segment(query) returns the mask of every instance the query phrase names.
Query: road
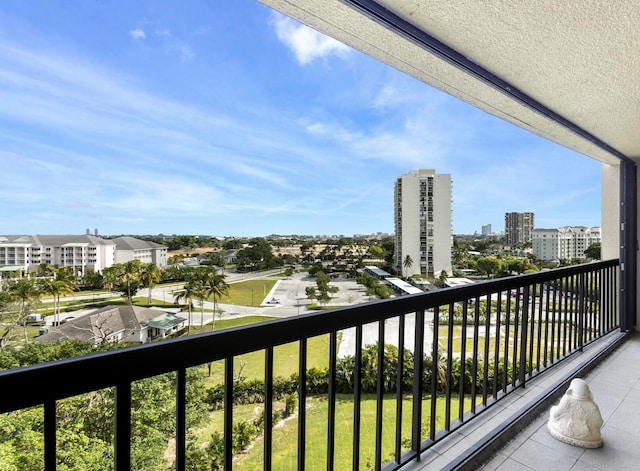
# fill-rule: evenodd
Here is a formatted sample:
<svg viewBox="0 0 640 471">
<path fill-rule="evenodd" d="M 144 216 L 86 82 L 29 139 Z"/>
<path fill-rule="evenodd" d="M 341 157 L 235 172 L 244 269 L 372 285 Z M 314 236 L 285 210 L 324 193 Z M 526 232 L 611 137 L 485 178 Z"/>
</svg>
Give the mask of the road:
<svg viewBox="0 0 640 471">
<path fill-rule="evenodd" d="M 266 293 L 259 307 L 218 303 L 217 307 L 221 314 L 216 314 L 216 320 L 247 316 L 290 317 L 307 313 L 306 305 L 312 302 L 307 298 L 305 290 L 307 286 L 315 286 L 315 279 L 306 272 L 296 272 L 293 276 L 280 278 L 270 291 Z M 346 306 L 364 303 L 370 301 L 363 287 L 354 280 L 346 278 L 331 279 L 331 284 L 338 287 L 339 291 L 333 295 L 329 305 Z M 283 271 L 279 269 L 256 273 L 242 274 L 228 271 L 225 273 L 227 283 L 231 284 L 251 279 L 268 279 L 273 280 L 272 275 Z M 203 308 L 209 311 L 201 315 L 199 302 L 195 300 L 191 323 L 197 326 L 210 324 L 213 320 L 213 302 L 205 301 Z M 176 291 L 182 288 L 182 283 L 158 286 L 152 289 L 152 298 L 172 303 Z M 346 355 L 353 355 L 355 347 L 355 328 L 343 330 L 338 354 L 341 358 Z M 398 318 L 386 320 L 385 343 L 398 345 Z M 378 339 L 378 328 L 376 323 L 363 326 L 363 345 L 374 344 Z M 413 316 L 407 316 L 405 334 L 405 347 L 412 350 L 414 346 Z M 106 294 L 101 296 L 92 295 L 75 295 L 67 298 L 76 300 L 85 299 L 93 301 L 101 297 L 114 296 Z M 188 319 L 188 312 L 181 312 L 179 307 L 162 310 L 171 312 Z M 75 317 L 86 314 L 88 309 L 65 314 L 61 317 Z M 425 349 L 431 349 L 431 336 L 428 332 L 425 339 Z M 148 289 L 141 289 L 136 296 L 148 296 Z M 44 320 L 49 323 L 54 320 L 51 315 Z M 278 298 L 278 303 L 267 303 L 274 298 Z"/>
</svg>

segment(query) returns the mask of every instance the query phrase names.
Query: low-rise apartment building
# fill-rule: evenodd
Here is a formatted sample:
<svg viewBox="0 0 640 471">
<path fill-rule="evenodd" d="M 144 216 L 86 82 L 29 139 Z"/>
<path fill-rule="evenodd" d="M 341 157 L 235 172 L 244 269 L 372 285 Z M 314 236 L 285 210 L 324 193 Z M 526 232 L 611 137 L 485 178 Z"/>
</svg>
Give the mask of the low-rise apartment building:
<svg viewBox="0 0 640 471">
<path fill-rule="evenodd" d="M 532 248 L 534 256 L 539 260 L 546 261 L 551 261 L 565 259 L 581 259 L 585 258 L 585 250 L 592 244 L 601 242 L 601 227 L 569 226 L 565 226 L 555 229 L 534 229 L 532 232 Z"/>
<path fill-rule="evenodd" d="M 20 272 L 37 271 L 41 263 L 55 268 L 64 267 L 71 267 L 77 275 L 82 276 L 88 271 L 100 272 L 116 263 L 124 263 L 130 260 L 139 259 L 146 263 L 152 262 L 161 267 L 165 267 L 167 263 L 167 248 L 158 244 L 129 237 L 124 241 L 111 240 L 92 235 L 0 235 L 0 272 Z"/>
<path fill-rule="evenodd" d="M 160 268 L 167 267 L 167 258 L 168 248 L 158 243 L 143 240 L 128 236 L 121 236 L 111 240 L 116 244 L 115 263 L 124 263 L 131 260 L 139 260 L 144 263 L 152 263 Z"/>
</svg>

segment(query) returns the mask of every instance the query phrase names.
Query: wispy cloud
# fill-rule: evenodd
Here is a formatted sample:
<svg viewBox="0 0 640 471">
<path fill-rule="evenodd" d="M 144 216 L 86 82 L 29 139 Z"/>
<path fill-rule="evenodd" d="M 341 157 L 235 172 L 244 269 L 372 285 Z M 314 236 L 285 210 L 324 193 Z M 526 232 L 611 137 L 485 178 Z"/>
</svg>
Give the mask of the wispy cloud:
<svg viewBox="0 0 640 471">
<path fill-rule="evenodd" d="M 145 39 L 146 37 L 144 30 L 140 29 L 134 29 L 129 31 L 129 35 L 135 40 L 141 39 Z"/>
<path fill-rule="evenodd" d="M 506 210 L 540 210 L 536 221 L 544 221 L 542 212 L 569 213 L 577 224 L 587 205 L 600 204 L 587 189 L 599 186 L 589 165 L 572 166 L 579 156 L 534 138 L 366 57 L 281 15 L 267 13 L 261 8 L 247 15 L 264 41 L 248 37 L 238 24 L 229 30 L 229 19 L 214 15 L 207 30 L 198 29 L 201 18 L 183 16 L 183 9 L 164 2 L 162 19 L 138 10 L 138 28 L 123 36 L 121 18 L 110 25 L 121 38 L 121 52 L 113 42 L 107 50 L 95 50 L 90 42 L 77 41 L 76 31 L 60 32 L 57 39 L 70 35 L 63 44 L 53 43 L 45 28 L 35 27 L 27 42 L 21 34 L 5 34 L 0 44 L 0 155 L 3 185 L 4 231 L 52 233 L 97 226 L 104 233 L 191 233 L 260 235 L 277 232 L 316 233 L 346 233 L 393 230 L 393 184 L 396 177 L 414 168 L 430 168 L 453 175 L 454 231 L 467 232 L 491 222 L 498 231 Z M 320 78 L 314 68 L 297 66 L 349 55 L 349 60 L 333 61 Z M 544 198 L 550 208 L 539 205 L 538 193 L 558 195 Z M 296 61 L 282 55 L 284 43 Z M 129 38 L 145 45 L 132 49 Z M 242 8 L 254 8 L 251 2 L 240 2 Z"/>
<path fill-rule="evenodd" d="M 324 58 L 331 56 L 345 57 L 350 53 L 351 49 L 347 46 L 318 32 L 298 23 L 291 19 L 280 14 L 274 13 L 272 17 L 272 23 L 274 26 L 278 39 L 286 45 L 294 54 L 298 62 L 303 65 L 308 64 L 317 59 Z"/>
</svg>

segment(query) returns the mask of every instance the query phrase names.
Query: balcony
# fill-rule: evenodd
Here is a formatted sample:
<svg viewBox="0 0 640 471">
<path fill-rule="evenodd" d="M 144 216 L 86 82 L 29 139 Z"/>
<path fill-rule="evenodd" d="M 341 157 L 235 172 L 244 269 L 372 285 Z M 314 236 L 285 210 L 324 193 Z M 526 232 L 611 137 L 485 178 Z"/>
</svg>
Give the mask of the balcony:
<svg viewBox="0 0 640 471">
<path fill-rule="evenodd" d="M 282 469 L 273 439 L 274 348 L 294 342 L 298 349 L 296 434 L 289 438 L 298 442 L 293 468 L 308 469 L 306 435 L 311 419 L 306 410 L 312 394 L 307 357 L 310 338 L 328 336 L 329 349 L 326 392 L 319 393 L 327 403 L 327 414 L 321 425 L 326 431 L 323 469 L 421 469 L 434 467 L 472 469 L 490 458 L 517 430 L 522 428 L 562 393 L 568 381 L 592 369 L 603 356 L 628 337 L 620 332 L 619 301 L 619 261 L 613 260 L 490 281 L 263 323 L 0 372 L 0 390 L 4 391 L 0 411 L 4 413 L 34 407 L 42 407 L 44 438 L 43 469 L 56 470 L 56 405 L 61 399 L 107 388 L 114 388 L 115 407 L 114 469 L 130 470 L 132 382 L 165 373 L 176 373 L 175 468 L 186 469 L 187 406 L 186 402 L 187 368 L 224 360 L 224 467 L 231 470 L 234 465 L 233 434 L 235 420 L 234 371 L 238 355 L 259 351 L 264 353 L 264 432 L 261 440 L 263 469 Z M 396 344 L 397 355 L 388 355 L 394 348 L 379 349 L 365 361 L 365 332 L 374 332 L 373 343 Z M 348 363 L 338 356 L 339 339 L 351 334 L 354 346 Z M 365 396 L 376 400 L 373 420 L 363 414 Z M 351 417 L 337 416 L 338 401 L 351 403 Z M 373 431 L 375 443 L 366 448 L 361 439 L 364 429 Z M 338 447 L 349 447 L 349 462 L 336 461 Z M 364 384 L 365 368 L 375 368 L 375 384 Z M 344 427 L 350 439 L 344 440 Z"/>
</svg>

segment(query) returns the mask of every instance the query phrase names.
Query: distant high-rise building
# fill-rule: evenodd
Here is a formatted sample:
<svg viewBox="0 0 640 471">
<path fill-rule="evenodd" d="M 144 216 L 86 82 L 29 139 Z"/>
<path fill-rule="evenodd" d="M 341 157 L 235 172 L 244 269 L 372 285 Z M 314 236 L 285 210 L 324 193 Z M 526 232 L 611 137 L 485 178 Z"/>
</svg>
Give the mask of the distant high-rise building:
<svg viewBox="0 0 640 471">
<path fill-rule="evenodd" d="M 432 169 L 416 169 L 397 178 L 395 185 L 394 198 L 395 246 L 394 260 L 395 270 L 405 276 L 419 274 L 427 276 L 436 276 L 444 270 L 451 274 L 451 254 L 453 241 L 452 230 L 452 211 L 451 207 L 452 191 L 451 176 L 447 174 L 438 174 Z"/>
<path fill-rule="evenodd" d="M 526 244 L 531 242 L 531 237 L 534 226 L 534 212 L 525 212 L 521 213 L 517 212 L 510 212 L 505 214 L 505 242 L 507 245 Z"/>
<path fill-rule="evenodd" d="M 486 224 L 488 225 L 483 225 L 481 229 L 481 234 L 484 236 L 488 236 L 492 234 L 492 225 L 490 224 Z"/>
</svg>

